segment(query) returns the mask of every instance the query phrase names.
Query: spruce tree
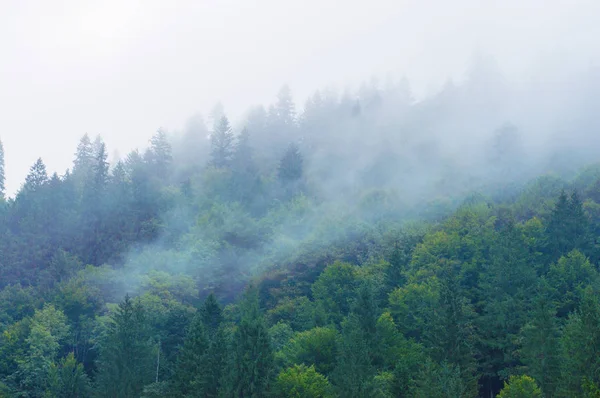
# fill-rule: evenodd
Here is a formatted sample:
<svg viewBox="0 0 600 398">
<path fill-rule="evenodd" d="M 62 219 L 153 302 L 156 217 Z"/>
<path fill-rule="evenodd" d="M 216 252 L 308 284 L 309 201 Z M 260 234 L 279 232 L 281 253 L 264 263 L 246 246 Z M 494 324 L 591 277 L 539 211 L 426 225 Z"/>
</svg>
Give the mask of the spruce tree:
<svg viewBox="0 0 600 398">
<path fill-rule="evenodd" d="M 214 335 L 221 326 L 223 319 L 222 309 L 216 299 L 215 295 L 212 292 L 207 298 L 204 303 L 200 311 L 200 316 L 208 334 L 211 339 Z"/>
<path fill-rule="evenodd" d="M 584 384 L 600 386 L 600 301 L 598 293 L 591 287 L 587 287 L 580 308 L 570 316 L 564 328 L 561 338 L 561 375 L 560 382 L 557 387 L 559 395 L 572 397 L 583 396 Z"/>
<path fill-rule="evenodd" d="M 591 240 L 589 230 L 589 223 L 578 195 L 575 191 L 568 197 L 566 192 L 562 191 L 554 208 L 547 227 L 547 246 L 546 251 L 550 262 L 555 261 L 562 255 L 564 255 L 574 249 L 579 249 L 588 255 L 591 244 Z"/>
<path fill-rule="evenodd" d="M 535 301 L 534 308 L 529 317 L 530 320 L 521 331 L 521 336 L 522 346 L 520 352 L 522 361 L 527 367 L 526 373 L 532 376 L 538 383 L 543 392 L 546 397 L 553 397 L 556 389 L 557 383 L 560 377 L 559 346 L 559 329 L 556 317 L 556 309 L 550 298 L 547 294 L 541 292 Z"/>
<path fill-rule="evenodd" d="M 298 181 L 302 178 L 303 172 L 303 158 L 300 152 L 298 145 L 293 143 L 288 146 L 288 148 L 279 162 L 278 173 L 279 180 L 283 183 L 293 183 Z"/>
<path fill-rule="evenodd" d="M 154 175 L 158 176 L 160 178 L 165 179 L 170 175 L 173 158 L 171 145 L 168 140 L 166 133 L 163 129 L 159 129 L 153 136 L 150 141 L 151 145 L 147 153 L 147 159 Z"/>
<path fill-rule="evenodd" d="M 74 163 L 73 170 L 73 175 L 78 179 L 78 183 L 82 183 L 86 178 L 91 171 L 91 169 L 94 159 L 94 148 L 87 132 L 80 140 L 76 150 Z"/>
<path fill-rule="evenodd" d="M 197 396 L 195 393 L 194 380 L 200 375 L 203 370 L 203 365 L 206 360 L 206 353 L 209 346 L 209 339 L 203 319 L 201 315 L 197 314 L 194 318 L 188 329 L 183 345 L 178 355 L 175 373 L 173 379 L 172 396 L 187 397 Z"/>
<path fill-rule="evenodd" d="M 519 230 L 513 220 L 508 220 L 506 226 L 497 234 L 494 244 L 490 250 L 490 260 L 484 265 L 484 269 L 480 279 L 480 294 L 483 304 L 482 313 L 478 320 L 481 337 L 481 342 L 487 354 L 483 359 L 483 369 L 491 379 L 504 378 L 510 373 L 511 369 L 519 365 L 517 353 L 517 337 L 521 329 L 528 320 L 528 312 L 531 307 L 531 301 L 536 280 L 536 272 L 534 266 L 528 262 L 528 249 Z"/>
<path fill-rule="evenodd" d="M 232 181 L 231 194 L 232 198 L 245 204 L 249 204 L 257 192 L 259 183 L 259 173 L 253 158 L 253 150 L 250 144 L 250 136 L 248 131 L 245 127 L 239 134 L 232 158 Z"/>
<path fill-rule="evenodd" d="M 332 377 L 340 396 L 365 397 L 373 396 L 373 381 L 376 371 L 373 361 L 378 352 L 377 329 L 377 318 L 378 314 L 375 301 L 370 286 L 364 285 L 359 288 L 357 300 L 353 305 L 352 311 L 341 324 L 342 332 L 338 347 L 338 357 L 337 364 Z"/>
<path fill-rule="evenodd" d="M 49 373 L 49 379 L 48 388 L 45 395 L 55 398 L 84 398 L 90 396 L 91 388 L 89 379 L 84 370 L 83 365 L 77 362 L 72 352 L 60 361 L 58 365 L 52 364 Z"/>
<path fill-rule="evenodd" d="M 274 359 L 267 327 L 259 307 L 258 292 L 256 288 L 250 286 L 241 305 L 241 320 L 233 338 L 233 378 L 234 396 L 239 397 L 263 397 L 268 393 L 273 372 Z"/>
<path fill-rule="evenodd" d="M 41 158 L 38 158 L 34 164 L 30 169 L 30 171 L 26 178 L 23 190 L 29 192 L 33 192 L 39 190 L 48 180 L 48 175 L 46 169 L 46 167 Z"/>
<path fill-rule="evenodd" d="M 282 128 L 288 131 L 288 133 L 291 128 L 295 127 L 296 117 L 295 105 L 292 98 L 292 94 L 289 86 L 284 85 L 280 90 L 277 96 L 277 101 L 275 107 L 275 112 L 277 119 L 278 127 Z"/>
<path fill-rule="evenodd" d="M 222 116 L 215 124 L 211 136 L 211 165 L 218 168 L 230 167 L 234 149 L 234 136 L 229 121 L 226 116 Z"/>
<path fill-rule="evenodd" d="M 150 333 L 146 318 L 145 311 L 139 301 L 133 301 L 128 296 L 120 303 L 116 311 L 111 317 L 111 322 L 106 333 L 99 344 L 98 372 L 96 382 L 96 393 L 99 397 L 116 398 L 136 398 L 140 396 L 143 390 L 144 386 L 153 382 L 156 364 L 153 350 L 154 345 L 150 338 Z"/>
<path fill-rule="evenodd" d="M 477 388 L 476 364 L 474 360 L 476 353 L 474 348 L 476 339 L 475 330 L 473 323 L 474 313 L 471 305 L 464 296 L 462 287 L 460 283 L 460 264 L 453 262 L 441 262 L 442 269 L 439 275 L 440 284 L 439 301 L 430 325 L 425 332 L 425 341 L 433 359 L 440 363 L 446 363 L 451 367 L 455 367 L 459 372 L 462 385 L 468 392 L 468 396 L 475 396 Z"/>
</svg>

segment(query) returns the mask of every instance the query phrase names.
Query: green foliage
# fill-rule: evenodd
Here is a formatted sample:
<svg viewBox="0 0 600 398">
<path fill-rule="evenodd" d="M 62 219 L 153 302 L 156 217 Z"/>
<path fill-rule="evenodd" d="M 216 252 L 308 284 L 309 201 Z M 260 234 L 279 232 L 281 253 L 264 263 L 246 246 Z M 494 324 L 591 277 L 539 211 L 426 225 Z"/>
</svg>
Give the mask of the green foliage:
<svg viewBox="0 0 600 398">
<path fill-rule="evenodd" d="M 315 311 L 314 304 L 305 296 L 291 298 L 285 296 L 275 307 L 267 311 L 267 316 L 271 324 L 275 324 L 283 321 L 288 323 L 295 330 L 304 330 L 312 328 L 314 325 Z"/>
<path fill-rule="evenodd" d="M 598 281 L 598 273 L 585 256 L 577 250 L 575 250 L 561 257 L 556 264 L 551 265 L 547 278 L 552 290 L 555 300 L 559 305 L 558 312 L 559 316 L 564 317 L 573 311 L 578 308 L 583 291 L 587 285 L 595 285 Z"/>
<path fill-rule="evenodd" d="M 25 341 L 28 346 L 27 354 L 23 359 L 18 361 L 19 364 L 17 373 L 21 386 L 28 390 L 32 391 L 34 395 L 41 396 L 48 384 L 48 379 L 49 373 L 61 347 L 61 343 L 67 338 L 69 331 L 66 317 L 61 311 L 56 309 L 53 305 L 48 304 L 41 310 L 37 310 L 32 318 L 29 334 Z"/>
<path fill-rule="evenodd" d="M 69 353 L 66 357 L 62 359 L 58 365 L 52 364 L 50 368 L 48 377 L 49 381 L 45 395 L 54 398 L 83 398 L 89 396 L 91 391 L 91 386 L 87 375 L 84 371 L 82 364 L 77 363 L 73 353 Z"/>
<path fill-rule="evenodd" d="M 416 380 L 415 385 L 412 390 L 413 396 L 424 397 L 468 398 L 473 396 L 470 388 L 465 385 L 461 374 L 461 370 L 458 366 L 449 364 L 445 362 L 439 365 L 429 360 L 423 366 Z"/>
<path fill-rule="evenodd" d="M 302 364 L 285 369 L 278 375 L 274 385 L 274 395 L 282 397 L 307 398 L 331 398 L 335 397 L 332 387 L 326 378 L 315 370 L 314 366 L 308 367 Z"/>
<path fill-rule="evenodd" d="M 600 381 L 598 369 L 600 369 L 600 358 L 598 350 L 600 346 L 600 301 L 598 297 L 598 292 L 588 287 L 585 292 L 579 309 L 570 315 L 561 338 L 562 355 L 561 360 L 561 379 L 559 391 L 562 396 L 578 396 L 582 394 L 582 384 L 584 377 L 588 386 L 593 382 L 597 385 Z"/>
<path fill-rule="evenodd" d="M 153 379 L 156 364 L 154 360 L 153 344 L 147 322 L 147 315 L 139 300 L 132 300 L 128 296 L 118 306 L 110 319 L 99 346 L 98 373 L 96 380 L 96 394 L 103 397 L 137 397 L 141 395 L 145 385 L 150 383 Z"/>
<path fill-rule="evenodd" d="M 233 369 L 233 388 L 235 395 L 247 397 L 260 397 L 267 393 L 270 387 L 274 363 L 274 359 L 269 335 L 264 319 L 259 307 L 258 294 L 255 288 L 249 288 L 242 303 L 240 323 L 233 337 L 233 354 L 234 358 Z"/>
<path fill-rule="evenodd" d="M 526 367 L 527 371 L 538 383 L 545 396 L 550 397 L 554 396 L 560 376 L 560 358 L 559 331 L 555 306 L 543 292 L 537 298 L 532 311 L 529 317 L 529 321 L 523 328 L 521 332 L 521 341 L 522 347 L 520 352 L 522 361 Z"/>
<path fill-rule="evenodd" d="M 338 350 L 337 343 L 338 337 L 338 333 L 334 328 L 316 327 L 316 328 L 301 332 L 293 336 L 289 342 L 283 349 L 283 356 L 286 364 L 303 364 L 308 366 L 314 365 L 317 372 L 325 375 L 329 375 L 335 366 Z"/>
<path fill-rule="evenodd" d="M 575 248 L 585 252 L 590 251 L 591 241 L 589 233 L 589 220 L 583 210 L 583 205 L 578 195 L 575 191 L 568 197 L 566 193 L 562 191 L 551 215 L 547 228 L 548 238 L 546 251 L 552 260 L 566 254 Z"/>
<path fill-rule="evenodd" d="M 216 122 L 211 135 L 211 161 L 212 165 L 218 168 L 229 167 L 233 155 L 234 147 L 234 138 L 229 121 L 226 116 L 223 116 Z"/>
<path fill-rule="evenodd" d="M 182 347 L 177 358 L 177 362 L 173 379 L 173 394 L 184 397 L 193 395 L 194 390 L 193 383 L 195 379 L 200 373 L 206 361 L 206 353 L 210 343 L 206 327 L 200 315 L 196 315 L 193 320 L 188 330 Z"/>
<path fill-rule="evenodd" d="M 336 323 L 341 322 L 343 316 L 349 313 L 352 300 L 359 283 L 357 267 L 348 263 L 336 262 L 325 268 L 317 280 L 312 286 L 312 293 L 319 309 L 323 311 L 327 320 Z"/>
<path fill-rule="evenodd" d="M 441 148 L 425 145 L 407 157 L 414 143 L 401 137 L 406 154 L 392 150 L 399 141 L 377 141 L 382 126 L 370 124 L 388 111 L 377 89 L 365 87 L 357 102 L 316 94 L 297 118 L 289 89 L 283 89 L 274 107 L 252 111 L 246 128 L 235 134 L 222 109 L 216 108 L 212 134 L 199 118 L 186 127 L 181 139 L 158 130 L 146 151 L 133 151 L 122 161 L 109 165 L 106 145 L 85 135 L 77 147 L 73 171 L 49 176 L 42 160 L 37 160 L 15 198 L 4 198 L 2 151 L 0 147 L 0 396 L 31 397 L 242 397 L 285 396 L 310 397 L 457 397 L 498 396 L 599 397 L 600 304 L 597 296 L 600 223 L 600 182 L 597 165 L 569 182 L 547 174 L 526 185 L 522 176 L 510 176 L 523 169 L 516 127 L 498 129 L 493 152 L 476 176 L 464 172 L 455 162 L 442 160 Z M 373 146 L 357 151 L 345 142 L 365 138 L 361 125 L 369 126 Z M 376 160 L 362 156 L 378 146 L 387 147 Z M 332 127 L 347 134 L 344 141 L 323 133 Z M 253 280 L 261 281 L 240 299 L 239 294 Z M 392 109 L 407 109 L 409 103 L 400 101 Z"/>
<path fill-rule="evenodd" d="M 303 158 L 299 151 L 299 147 L 295 144 L 290 144 L 280 162 L 278 172 L 278 176 L 281 181 L 285 183 L 295 182 L 299 180 L 302 176 L 303 172 Z"/>
<path fill-rule="evenodd" d="M 500 392 L 498 396 L 500 398 L 542 398 L 542 392 L 536 383 L 534 379 L 526 375 L 521 376 L 511 376 L 508 382 Z"/>
</svg>

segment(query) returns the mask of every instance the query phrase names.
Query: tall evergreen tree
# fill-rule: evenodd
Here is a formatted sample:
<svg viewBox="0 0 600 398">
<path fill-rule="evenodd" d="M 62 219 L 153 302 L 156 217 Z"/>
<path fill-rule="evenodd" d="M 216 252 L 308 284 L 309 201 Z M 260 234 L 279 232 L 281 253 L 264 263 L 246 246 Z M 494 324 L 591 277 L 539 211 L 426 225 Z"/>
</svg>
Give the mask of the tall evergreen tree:
<svg viewBox="0 0 600 398">
<path fill-rule="evenodd" d="M 439 275 L 440 283 L 439 303 L 431 324 L 425 332 L 425 342 L 433 358 L 439 363 L 446 363 L 458 370 L 461 380 L 461 384 L 469 394 L 475 395 L 477 390 L 476 364 L 474 360 L 476 355 L 475 346 L 476 337 L 473 321 L 474 314 L 472 306 L 464 296 L 460 281 L 460 264 L 453 262 L 443 262 L 441 271 Z"/>
<path fill-rule="evenodd" d="M 166 132 L 162 129 L 159 129 L 153 136 L 150 141 L 151 145 L 147 153 L 148 162 L 152 170 L 153 174 L 163 179 L 167 178 L 170 175 L 173 158 L 171 145 L 168 140 Z"/>
<path fill-rule="evenodd" d="M 479 329 L 481 333 L 481 341 L 487 354 L 483 360 L 483 369 L 494 384 L 498 384 L 498 377 L 504 379 L 510 375 L 519 364 L 517 353 L 517 337 L 521 329 L 527 321 L 536 279 L 536 272 L 534 266 L 528 262 L 528 250 L 521 233 L 513 220 L 509 220 L 503 229 L 499 231 L 494 244 L 490 251 L 490 261 L 485 266 L 480 283 L 480 293 L 484 303 L 482 314 L 479 318 Z"/>
<path fill-rule="evenodd" d="M 74 163 L 73 170 L 73 174 L 77 176 L 81 176 L 81 181 L 85 180 L 85 179 L 90 171 L 94 160 L 94 148 L 90 139 L 89 135 L 86 133 L 80 140 L 76 150 Z"/>
<path fill-rule="evenodd" d="M 586 254 L 590 247 L 589 222 L 583 210 L 582 204 L 575 190 L 569 199 L 566 192 L 562 191 L 552 212 L 547 228 L 547 253 L 550 262 L 555 261 L 562 255 L 564 255 L 574 249 L 580 249 Z"/>
<path fill-rule="evenodd" d="M 300 150 L 297 144 L 293 143 L 288 146 L 288 147 L 280 161 L 278 171 L 278 176 L 281 182 L 286 183 L 293 183 L 298 181 L 302 178 L 303 172 L 303 158 L 300 152 Z"/>
<path fill-rule="evenodd" d="M 560 395 L 572 397 L 583 396 L 584 384 L 600 386 L 600 303 L 598 292 L 588 286 L 579 310 L 571 314 L 561 337 L 561 366 L 562 370 L 559 384 L 557 388 Z"/>
<path fill-rule="evenodd" d="M 49 373 L 49 384 L 45 396 L 50 396 L 54 398 L 82 398 L 89 397 L 91 392 L 91 388 L 89 379 L 83 368 L 83 365 L 77 362 L 72 352 L 60 361 L 58 365 L 52 364 Z"/>
<path fill-rule="evenodd" d="M 233 377 L 234 395 L 239 398 L 246 397 L 263 397 L 268 393 L 273 373 L 274 359 L 267 327 L 259 307 L 258 292 L 256 288 L 250 287 L 246 294 L 241 306 L 241 321 L 235 333 L 233 343 Z"/>
<path fill-rule="evenodd" d="M 200 311 L 200 316 L 210 338 L 211 338 L 221 326 L 221 324 L 223 321 L 223 317 L 222 310 L 214 294 L 212 292 L 207 298 L 204 303 Z"/>
<path fill-rule="evenodd" d="M 530 320 L 521 331 L 521 339 L 522 343 L 521 354 L 522 361 L 527 367 L 526 373 L 532 376 L 537 381 L 545 396 L 550 398 L 555 396 L 556 387 L 560 377 L 560 367 L 559 330 L 556 315 L 556 309 L 547 294 L 542 291 L 536 299 L 533 310 L 530 316 Z"/>
<path fill-rule="evenodd" d="M 295 104 L 294 104 L 290 88 L 288 85 L 284 85 L 280 90 L 277 96 L 277 101 L 275 107 L 275 112 L 277 119 L 278 126 L 288 130 L 295 126 L 296 118 Z"/>
<path fill-rule="evenodd" d="M 107 160 L 107 153 L 105 144 L 101 141 L 96 141 L 95 146 L 96 150 L 91 168 L 90 174 L 84 184 L 84 189 L 82 201 L 81 224 L 84 240 L 82 250 L 82 257 L 86 263 L 100 265 L 108 259 L 110 250 L 107 239 L 104 239 L 104 233 L 103 229 L 105 221 L 106 211 L 105 205 L 106 201 L 107 186 L 109 179 L 109 164 Z"/>
<path fill-rule="evenodd" d="M 98 373 L 96 380 L 96 393 L 99 397 L 122 398 L 129 398 L 140 397 L 144 386 L 154 381 L 155 357 L 153 350 L 154 345 L 150 339 L 149 329 L 147 323 L 145 311 L 139 301 L 133 301 L 127 295 L 124 301 L 120 303 L 116 311 L 111 317 L 111 321 L 107 330 L 99 345 Z"/>
<path fill-rule="evenodd" d="M 234 152 L 234 136 L 229 121 L 226 116 L 222 116 L 215 124 L 211 136 L 211 164 L 216 167 L 221 168 L 230 166 L 232 157 Z"/>
<path fill-rule="evenodd" d="M 248 205 L 258 192 L 259 184 L 259 171 L 255 163 L 253 156 L 253 150 L 250 144 L 250 136 L 248 131 L 245 127 L 239 134 L 232 158 L 232 195 L 234 199 Z"/>
<path fill-rule="evenodd" d="M 183 345 L 178 356 L 176 367 L 173 380 L 172 395 L 180 397 L 191 397 L 200 396 L 194 385 L 194 381 L 202 372 L 207 359 L 206 355 L 209 345 L 209 338 L 202 315 L 197 314 L 194 318 L 188 329 Z"/>
<path fill-rule="evenodd" d="M 34 164 L 30 169 L 30 171 L 26 178 L 23 190 L 29 192 L 33 192 L 39 190 L 48 180 L 48 175 L 46 169 L 46 167 L 41 158 L 38 158 Z"/>
<path fill-rule="evenodd" d="M 365 397 L 373 396 L 374 392 L 373 378 L 376 371 L 373 361 L 377 352 L 377 318 L 378 314 L 375 301 L 370 287 L 365 285 L 360 287 L 357 300 L 351 312 L 342 323 L 342 335 L 339 342 L 337 366 L 333 375 L 334 384 L 338 389 L 340 396 Z"/>
</svg>

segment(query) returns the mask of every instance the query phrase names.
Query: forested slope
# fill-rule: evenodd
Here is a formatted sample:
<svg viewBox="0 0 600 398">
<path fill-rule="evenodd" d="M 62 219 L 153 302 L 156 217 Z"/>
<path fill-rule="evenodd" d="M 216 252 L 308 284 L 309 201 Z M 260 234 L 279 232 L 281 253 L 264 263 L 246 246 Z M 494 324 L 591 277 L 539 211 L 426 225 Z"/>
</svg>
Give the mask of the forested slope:
<svg viewBox="0 0 600 398">
<path fill-rule="evenodd" d="M 232 127 L 220 106 L 210 114 L 210 129 L 197 117 L 182 132 L 170 133 L 161 129 L 151 138 L 148 148 L 109 163 L 105 142 L 85 135 L 76 148 L 72 170 L 49 176 L 42 160 L 37 160 L 16 196 L 2 199 L 0 213 L 0 397 L 214 397 L 218 396 L 363 397 L 488 397 L 502 391 L 501 396 L 591 397 L 600 395 L 599 359 L 600 333 L 599 263 L 600 205 L 600 166 L 593 165 L 595 141 L 566 147 L 554 136 L 525 145 L 525 136 L 503 108 L 509 101 L 479 99 L 477 79 L 460 86 L 450 85 L 438 95 L 415 104 L 405 81 L 382 88 L 366 85 L 357 93 L 338 95 L 330 91 L 315 94 L 298 115 L 287 87 L 270 108 L 253 108 L 238 126 Z M 580 119 L 577 128 L 592 137 L 593 119 Z M 4 153 L 1 149 L 1 179 L 3 192 Z"/>
</svg>

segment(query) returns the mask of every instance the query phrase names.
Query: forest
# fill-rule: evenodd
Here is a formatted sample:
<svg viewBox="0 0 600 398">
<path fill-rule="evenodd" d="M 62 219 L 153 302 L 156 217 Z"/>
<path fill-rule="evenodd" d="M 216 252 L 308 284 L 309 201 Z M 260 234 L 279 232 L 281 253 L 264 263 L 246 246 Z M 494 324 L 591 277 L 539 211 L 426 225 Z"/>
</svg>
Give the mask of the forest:
<svg viewBox="0 0 600 398">
<path fill-rule="evenodd" d="M 600 170 L 596 114 L 563 114 L 568 130 L 542 123 L 558 114 L 526 113 L 540 104 L 516 98 L 484 62 L 463 83 L 448 83 L 438 94 L 415 102 L 407 80 L 366 83 L 355 91 L 321 90 L 297 110 L 290 89 L 284 85 L 272 106 L 251 108 L 238 123 L 230 121 L 219 103 L 206 119 L 193 116 L 182 131 L 157 130 L 145 148 L 111 161 L 103 138 L 84 135 L 74 149 L 73 167 L 61 174 L 48 172 L 42 158 L 35 161 L 20 189 L 11 197 L 4 188 L 4 147 L 0 151 L 0 397 L 449 397 L 600 397 Z M 585 77 L 596 84 L 578 85 L 581 104 L 596 96 L 600 73 Z"/>
</svg>

